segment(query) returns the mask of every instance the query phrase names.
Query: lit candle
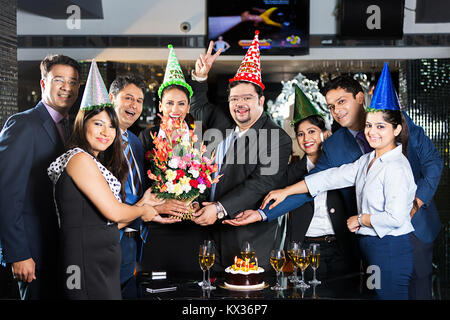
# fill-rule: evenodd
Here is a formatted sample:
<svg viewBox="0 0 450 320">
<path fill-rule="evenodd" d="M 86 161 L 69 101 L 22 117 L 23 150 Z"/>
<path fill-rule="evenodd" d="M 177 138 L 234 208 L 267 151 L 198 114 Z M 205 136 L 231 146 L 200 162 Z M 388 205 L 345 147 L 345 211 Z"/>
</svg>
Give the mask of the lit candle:
<svg viewBox="0 0 450 320">
<path fill-rule="evenodd" d="M 257 257 L 253 258 L 255 259 L 255 265 L 257 271 L 258 268 L 258 261 Z"/>
</svg>

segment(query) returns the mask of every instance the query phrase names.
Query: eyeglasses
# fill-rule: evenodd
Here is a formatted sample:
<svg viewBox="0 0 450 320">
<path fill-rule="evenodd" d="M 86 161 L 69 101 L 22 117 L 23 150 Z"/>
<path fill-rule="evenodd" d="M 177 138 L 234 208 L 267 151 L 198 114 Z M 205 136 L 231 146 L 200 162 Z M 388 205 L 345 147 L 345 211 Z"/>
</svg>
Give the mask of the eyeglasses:
<svg viewBox="0 0 450 320">
<path fill-rule="evenodd" d="M 238 103 L 241 99 L 244 103 L 247 103 L 251 101 L 257 97 L 253 95 L 246 95 L 244 96 L 233 96 L 228 99 L 229 103 L 234 104 Z"/>
<path fill-rule="evenodd" d="M 79 82 L 75 80 L 63 80 L 65 79 L 58 77 L 54 77 L 56 78 L 52 78 L 51 80 L 54 84 L 58 86 L 62 86 L 67 83 L 70 87 L 74 87 L 79 86 Z"/>
</svg>

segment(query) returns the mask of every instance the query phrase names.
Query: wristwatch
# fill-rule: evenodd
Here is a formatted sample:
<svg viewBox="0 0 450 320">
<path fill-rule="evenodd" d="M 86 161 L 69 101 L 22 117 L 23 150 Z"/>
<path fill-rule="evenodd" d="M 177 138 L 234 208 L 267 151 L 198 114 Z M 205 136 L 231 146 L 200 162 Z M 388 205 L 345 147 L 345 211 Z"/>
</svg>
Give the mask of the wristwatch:
<svg viewBox="0 0 450 320">
<path fill-rule="evenodd" d="M 217 201 L 215 204 L 217 212 L 217 216 L 216 214 L 217 219 L 223 219 L 224 217 L 224 213 L 221 206 Z"/>
<path fill-rule="evenodd" d="M 362 215 L 361 213 L 360 213 L 357 218 L 357 220 L 361 227 L 362 226 L 363 226 L 361 219 Z"/>
</svg>

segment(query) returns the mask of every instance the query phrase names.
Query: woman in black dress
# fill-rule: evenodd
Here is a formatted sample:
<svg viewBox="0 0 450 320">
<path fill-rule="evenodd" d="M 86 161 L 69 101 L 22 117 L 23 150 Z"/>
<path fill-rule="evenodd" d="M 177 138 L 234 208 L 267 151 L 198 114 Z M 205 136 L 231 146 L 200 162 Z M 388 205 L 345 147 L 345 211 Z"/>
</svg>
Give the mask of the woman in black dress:
<svg viewBox="0 0 450 320">
<path fill-rule="evenodd" d="M 142 261 L 139 266 L 139 271 L 147 271 L 162 270 L 172 274 L 173 272 L 180 273 L 191 274 L 200 272 L 198 261 L 198 247 L 200 243 L 208 237 L 205 227 L 200 226 L 191 221 L 185 220 L 182 221 L 169 218 L 164 218 L 164 214 L 174 214 L 178 212 L 187 212 L 187 207 L 182 201 L 171 199 L 162 204 L 154 207 L 160 215 L 156 217 L 149 223 L 151 232 L 146 243 L 144 244 Z M 163 116 L 169 116 L 171 119 L 183 121 L 185 127 L 191 128 L 194 122 L 192 116 L 189 115 L 190 101 L 190 96 L 189 92 L 185 87 L 178 85 L 170 85 L 165 87 L 161 94 L 159 109 Z M 140 133 L 139 137 L 143 144 L 145 152 L 150 151 L 154 149 L 153 139 L 150 134 L 158 136 L 165 136 L 165 131 L 158 126 L 154 126 L 146 129 Z M 148 160 L 146 164 L 146 170 L 151 169 L 152 164 Z M 196 199 L 201 203 L 203 199 Z"/>
<path fill-rule="evenodd" d="M 119 240 L 119 229 L 140 216 L 145 221 L 149 221 L 157 215 L 157 211 L 151 206 L 162 202 L 154 200 L 149 188 L 141 201 L 134 206 L 130 206 L 121 202 L 123 193 L 122 183 L 127 177 L 127 167 L 122 150 L 122 145 L 118 120 L 115 112 L 111 105 L 96 106 L 91 110 L 80 109 L 76 118 L 73 133 L 67 145 L 68 151 L 51 164 L 48 170 L 49 177 L 55 184 L 54 193 L 58 211 L 61 238 L 59 256 L 60 283 L 64 298 L 71 299 L 121 299 L 120 278 L 119 274 L 121 258 L 121 252 Z"/>
</svg>

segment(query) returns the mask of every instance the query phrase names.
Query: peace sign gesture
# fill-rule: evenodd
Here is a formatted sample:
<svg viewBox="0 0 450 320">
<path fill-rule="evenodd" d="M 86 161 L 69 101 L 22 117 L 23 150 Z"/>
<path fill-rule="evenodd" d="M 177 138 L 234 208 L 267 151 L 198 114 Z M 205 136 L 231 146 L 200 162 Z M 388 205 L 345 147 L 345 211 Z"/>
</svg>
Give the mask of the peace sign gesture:
<svg viewBox="0 0 450 320">
<path fill-rule="evenodd" d="M 214 46 L 214 42 L 212 41 L 211 40 L 207 51 L 206 54 L 200 54 L 200 56 L 196 61 L 194 74 L 198 77 L 203 78 L 207 77 L 208 74 L 210 69 L 211 69 L 212 65 L 222 51 L 222 47 L 213 55 L 212 56 L 212 51 Z"/>
</svg>

